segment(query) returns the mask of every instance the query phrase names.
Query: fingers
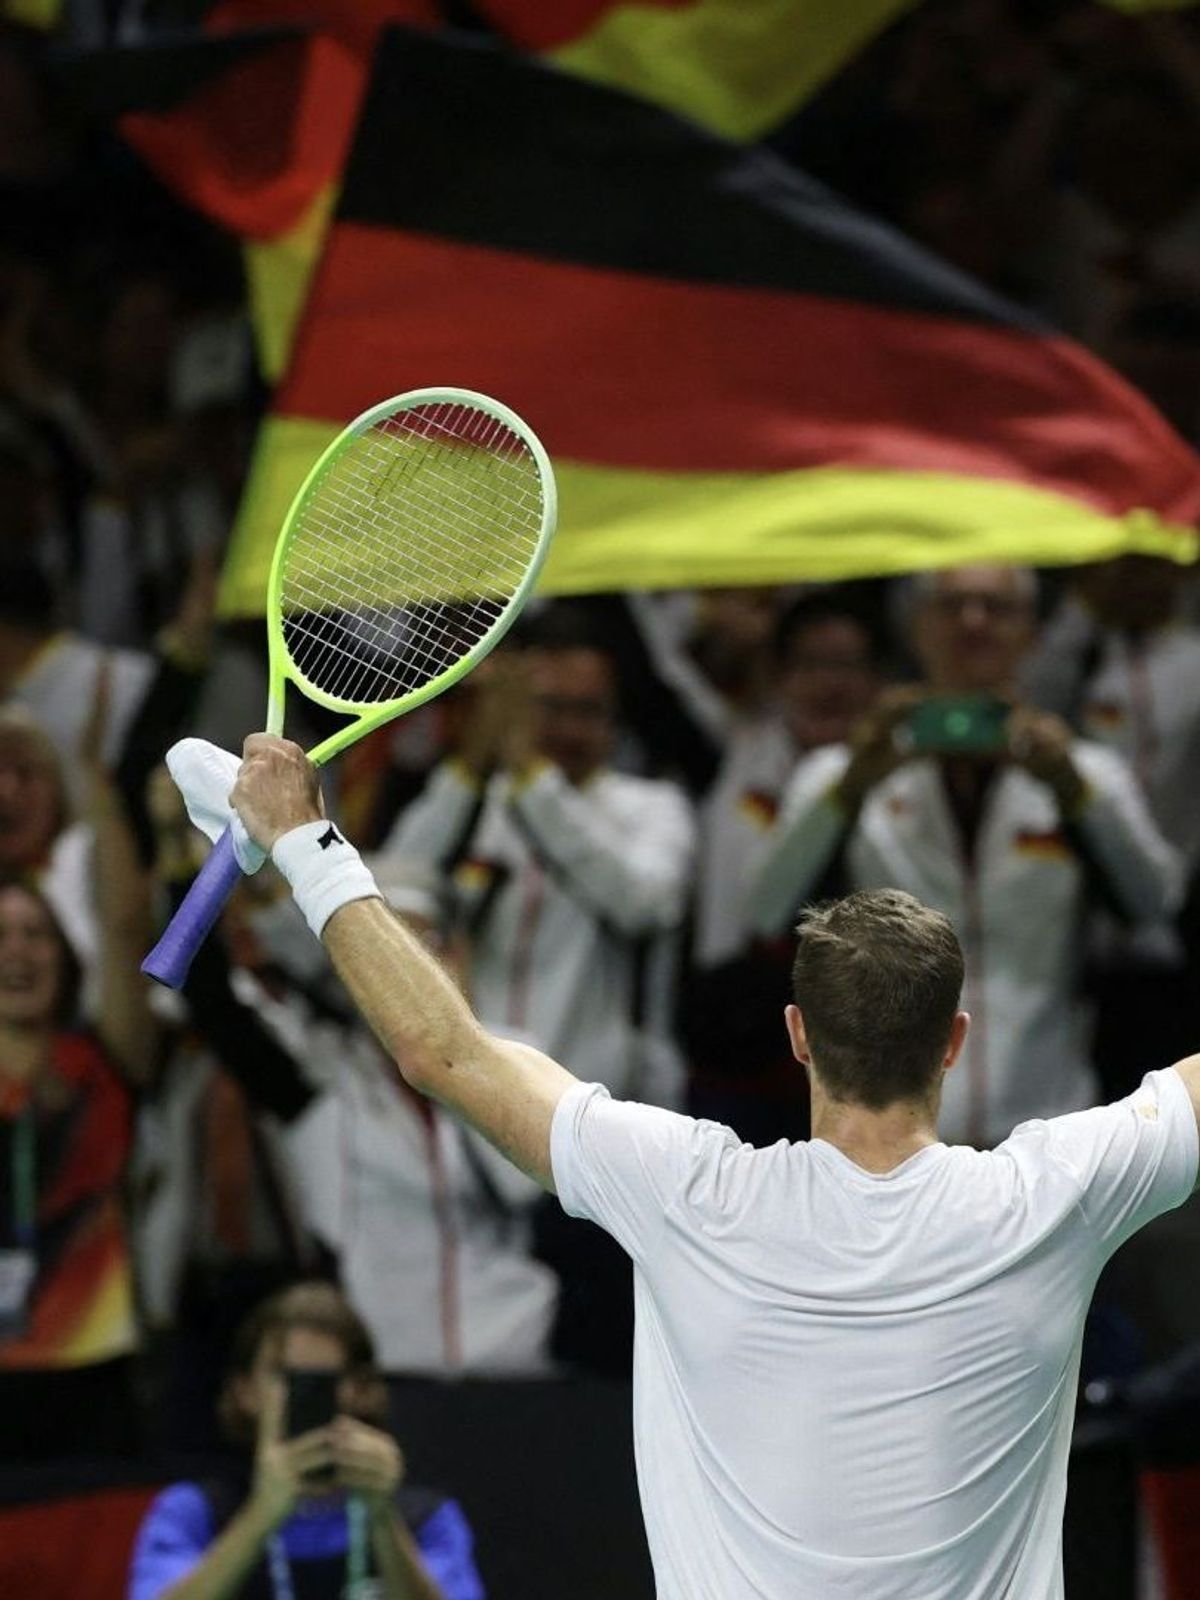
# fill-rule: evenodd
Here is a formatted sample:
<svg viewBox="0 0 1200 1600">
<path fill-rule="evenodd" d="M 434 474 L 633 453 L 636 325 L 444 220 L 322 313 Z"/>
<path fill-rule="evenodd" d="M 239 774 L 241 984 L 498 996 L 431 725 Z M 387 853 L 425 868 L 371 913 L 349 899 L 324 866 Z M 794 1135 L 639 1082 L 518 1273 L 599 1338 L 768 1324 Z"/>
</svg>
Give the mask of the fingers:
<svg viewBox="0 0 1200 1600">
<path fill-rule="evenodd" d="M 263 1380 L 262 1395 L 258 1417 L 258 1442 L 260 1451 L 269 1444 L 279 1441 L 282 1437 L 284 1413 L 286 1405 L 286 1391 L 284 1381 L 276 1374 L 266 1374 Z"/>
<path fill-rule="evenodd" d="M 296 1437 L 282 1446 L 282 1453 L 292 1471 L 303 1477 L 337 1464 L 336 1451 L 331 1428 L 325 1427 Z"/>
<path fill-rule="evenodd" d="M 246 737 L 243 744 L 243 760 L 273 752 L 278 752 L 292 759 L 306 759 L 304 751 L 295 742 L 282 737 L 260 732 L 251 734 Z"/>
<path fill-rule="evenodd" d="M 345 1416 L 337 1418 L 331 1429 L 333 1454 L 340 1482 L 346 1487 L 377 1491 L 394 1489 L 402 1480 L 404 1473 L 404 1459 L 399 1447 L 389 1434 Z"/>
</svg>

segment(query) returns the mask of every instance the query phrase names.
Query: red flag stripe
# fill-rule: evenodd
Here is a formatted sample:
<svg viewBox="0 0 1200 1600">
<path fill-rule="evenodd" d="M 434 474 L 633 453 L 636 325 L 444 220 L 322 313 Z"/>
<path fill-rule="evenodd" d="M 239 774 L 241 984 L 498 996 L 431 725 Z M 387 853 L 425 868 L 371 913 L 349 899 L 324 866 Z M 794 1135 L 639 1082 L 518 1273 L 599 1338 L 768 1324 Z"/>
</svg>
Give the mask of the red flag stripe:
<svg viewBox="0 0 1200 1600">
<path fill-rule="evenodd" d="M 551 452 L 580 462 L 661 471 L 777 471 L 829 464 L 939 472 L 1022 481 L 1089 501 L 1110 515 L 1148 504 L 1168 521 L 1192 522 L 1200 515 L 1200 486 L 1190 450 L 1126 383 L 1067 339 L 803 294 L 683 282 L 538 258 L 344 221 L 332 234 L 313 297 L 323 314 L 306 319 L 274 408 L 277 414 L 341 421 L 391 393 L 434 383 L 501 394 L 541 433 Z"/>
</svg>

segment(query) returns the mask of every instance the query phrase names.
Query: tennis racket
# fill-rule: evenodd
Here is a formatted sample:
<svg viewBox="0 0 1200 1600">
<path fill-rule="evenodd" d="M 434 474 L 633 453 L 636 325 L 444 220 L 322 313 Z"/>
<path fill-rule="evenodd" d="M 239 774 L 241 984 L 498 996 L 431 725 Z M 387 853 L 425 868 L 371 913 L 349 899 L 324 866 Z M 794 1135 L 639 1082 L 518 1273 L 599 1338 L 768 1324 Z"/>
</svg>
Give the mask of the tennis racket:
<svg viewBox="0 0 1200 1600">
<path fill-rule="evenodd" d="M 354 719 L 308 753 L 318 767 L 387 721 L 416 708 L 457 683 L 493 649 L 517 617 L 535 581 L 556 523 L 556 490 L 549 457 L 533 432 L 513 411 L 484 395 L 461 389 L 421 389 L 387 400 L 353 420 L 317 460 L 290 506 L 275 548 L 268 586 L 269 688 L 266 730 L 282 733 L 286 682 L 290 680 L 309 700 Z M 227 829 L 141 970 L 171 988 L 181 988 L 195 954 L 241 875 Z"/>
</svg>

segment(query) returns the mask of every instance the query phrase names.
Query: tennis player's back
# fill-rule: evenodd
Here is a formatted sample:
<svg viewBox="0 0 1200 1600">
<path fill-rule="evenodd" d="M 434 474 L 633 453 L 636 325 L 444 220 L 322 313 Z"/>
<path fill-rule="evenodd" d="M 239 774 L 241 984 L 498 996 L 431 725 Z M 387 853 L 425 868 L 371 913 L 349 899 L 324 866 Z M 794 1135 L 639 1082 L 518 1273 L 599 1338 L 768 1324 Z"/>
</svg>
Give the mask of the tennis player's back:
<svg viewBox="0 0 1200 1600">
<path fill-rule="evenodd" d="M 599 1220 L 627 1244 L 638 1265 L 636 1436 L 643 1500 L 662 1600 L 835 1600 L 839 1595 L 874 1600 L 1050 1600 L 1061 1594 L 1061 1518 L 1084 1315 L 1102 1262 L 1136 1227 L 1185 1198 L 1196 1178 L 1196 1125 L 1190 1099 L 1178 1075 L 1164 1071 L 1119 1105 L 1022 1127 L 994 1153 L 932 1145 L 884 1176 L 870 1175 L 824 1141 L 753 1151 L 725 1130 L 656 1112 L 581 1100 L 571 1152 L 556 1118 L 555 1177 L 567 1208 Z"/>
</svg>

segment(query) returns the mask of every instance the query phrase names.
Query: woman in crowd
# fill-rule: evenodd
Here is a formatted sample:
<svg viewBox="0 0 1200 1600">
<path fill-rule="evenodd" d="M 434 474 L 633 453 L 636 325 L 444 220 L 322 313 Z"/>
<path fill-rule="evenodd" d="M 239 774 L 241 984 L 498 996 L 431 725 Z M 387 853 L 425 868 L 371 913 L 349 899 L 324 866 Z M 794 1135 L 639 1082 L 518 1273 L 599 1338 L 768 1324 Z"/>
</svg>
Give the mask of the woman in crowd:
<svg viewBox="0 0 1200 1600">
<path fill-rule="evenodd" d="M 156 1039 L 139 966 L 147 935 L 144 877 L 118 800 L 98 759 L 103 706 L 98 702 L 84 758 L 89 816 L 95 832 L 95 899 L 99 922 L 95 1009 L 90 1029 L 79 1021 L 80 968 L 49 901 L 27 879 L 0 876 L 0 1456 L 25 1462 L 57 1455 L 121 1452 L 137 1444 L 130 1376 L 135 1335 L 131 1270 L 122 1189 L 132 1127 L 132 1092 L 150 1074 Z"/>
</svg>

